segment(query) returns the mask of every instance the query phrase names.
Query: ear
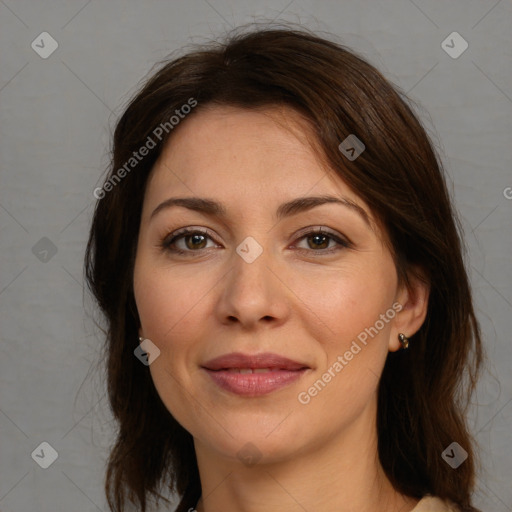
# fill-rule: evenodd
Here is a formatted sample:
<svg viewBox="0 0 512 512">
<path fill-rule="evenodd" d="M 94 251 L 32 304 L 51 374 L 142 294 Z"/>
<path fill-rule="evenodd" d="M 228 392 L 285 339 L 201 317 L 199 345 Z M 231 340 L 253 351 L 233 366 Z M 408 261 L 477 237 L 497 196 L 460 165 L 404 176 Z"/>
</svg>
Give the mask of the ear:
<svg viewBox="0 0 512 512">
<path fill-rule="evenodd" d="M 421 327 L 425 319 L 427 314 L 430 285 L 423 271 L 418 267 L 414 267 L 408 275 L 409 283 L 402 286 L 397 290 L 396 301 L 402 307 L 395 317 L 389 340 L 389 350 L 393 352 L 401 348 L 398 338 L 398 334 L 402 333 L 409 338 L 415 334 Z"/>
</svg>

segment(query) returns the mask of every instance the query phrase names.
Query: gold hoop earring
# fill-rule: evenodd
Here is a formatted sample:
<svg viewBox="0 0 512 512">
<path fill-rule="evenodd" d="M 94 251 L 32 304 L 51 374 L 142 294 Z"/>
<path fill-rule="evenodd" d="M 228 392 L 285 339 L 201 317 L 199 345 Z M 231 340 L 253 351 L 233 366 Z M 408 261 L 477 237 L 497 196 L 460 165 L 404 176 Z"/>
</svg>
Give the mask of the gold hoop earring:
<svg viewBox="0 0 512 512">
<path fill-rule="evenodd" d="M 398 336 L 399 341 L 402 347 L 402 349 L 407 349 L 409 345 L 409 338 L 404 335 L 403 333 L 399 333 Z"/>
</svg>

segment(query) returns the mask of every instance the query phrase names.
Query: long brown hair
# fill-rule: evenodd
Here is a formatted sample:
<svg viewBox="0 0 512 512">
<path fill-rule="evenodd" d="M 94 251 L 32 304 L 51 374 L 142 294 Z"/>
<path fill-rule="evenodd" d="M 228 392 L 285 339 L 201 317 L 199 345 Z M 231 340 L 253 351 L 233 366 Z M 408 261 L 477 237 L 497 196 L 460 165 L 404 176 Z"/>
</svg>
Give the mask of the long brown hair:
<svg viewBox="0 0 512 512">
<path fill-rule="evenodd" d="M 224 42 L 197 47 L 180 57 L 164 63 L 130 102 L 117 124 L 113 138 L 111 166 L 95 210 L 86 255 L 85 267 L 88 284 L 107 320 L 106 366 L 109 401 L 119 428 L 106 470 L 106 494 L 111 511 L 121 512 L 127 497 L 145 512 L 149 498 L 163 498 L 161 489 L 178 494 L 181 500 L 177 512 L 193 508 L 202 493 L 192 437 L 171 415 L 157 394 L 148 369 L 132 353 L 138 345 L 139 320 L 133 294 L 133 268 L 145 187 L 149 174 L 165 143 L 172 138 L 171 116 L 192 99 L 198 103 L 190 116 L 209 103 L 244 108 L 285 105 L 303 114 L 313 128 L 324 160 L 368 205 L 387 231 L 399 279 L 406 283 L 414 268 L 419 268 L 430 283 L 428 313 L 422 328 L 413 336 L 409 350 L 389 353 L 379 385 L 377 424 L 379 459 L 390 481 L 399 492 L 419 499 L 428 493 L 454 502 L 463 510 L 472 512 L 471 495 L 475 482 L 475 454 L 465 415 L 483 356 L 479 328 L 473 308 L 470 286 L 464 263 L 460 227 L 448 193 L 441 164 L 428 135 L 413 112 L 403 93 L 367 62 L 343 45 L 290 25 L 234 31 Z M 455 470 L 440 455 L 454 440 L 468 452 L 468 459 Z M 365 144 L 366 150 L 352 162 L 337 146 L 352 133 Z M 131 168 L 126 166 L 135 151 L 147 144 L 150 137 L 154 147 Z M 157 138 L 154 130 L 167 121 L 167 129 Z"/>
</svg>

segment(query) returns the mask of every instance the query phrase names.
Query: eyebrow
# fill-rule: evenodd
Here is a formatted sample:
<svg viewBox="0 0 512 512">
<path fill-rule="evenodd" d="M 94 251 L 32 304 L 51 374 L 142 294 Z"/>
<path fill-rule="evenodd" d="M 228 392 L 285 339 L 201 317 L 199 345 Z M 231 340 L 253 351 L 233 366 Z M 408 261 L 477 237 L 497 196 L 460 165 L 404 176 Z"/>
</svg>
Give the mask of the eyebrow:
<svg viewBox="0 0 512 512">
<path fill-rule="evenodd" d="M 373 231 L 372 224 L 367 213 L 364 209 L 348 198 L 325 195 L 320 196 L 309 196 L 297 198 L 282 204 L 278 208 L 276 214 L 277 220 L 310 210 L 315 207 L 326 204 L 332 203 L 341 205 L 346 207 L 357 213 Z M 208 215 L 222 217 L 226 217 L 227 211 L 223 204 L 209 198 L 191 197 L 176 197 L 167 199 L 158 205 L 153 211 L 150 216 L 150 220 L 161 211 L 177 206 Z"/>
</svg>

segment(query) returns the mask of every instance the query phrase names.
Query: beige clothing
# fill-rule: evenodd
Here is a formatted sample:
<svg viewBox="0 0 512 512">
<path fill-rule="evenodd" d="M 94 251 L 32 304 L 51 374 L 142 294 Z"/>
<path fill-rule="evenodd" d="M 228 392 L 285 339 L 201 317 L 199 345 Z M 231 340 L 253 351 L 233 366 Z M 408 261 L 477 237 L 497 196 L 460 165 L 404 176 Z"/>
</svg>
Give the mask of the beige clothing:
<svg viewBox="0 0 512 512">
<path fill-rule="evenodd" d="M 451 503 L 432 496 L 426 496 L 420 500 L 415 508 L 410 512 L 459 512 L 458 507 Z"/>
<path fill-rule="evenodd" d="M 430 496 L 426 496 L 420 500 L 415 508 L 410 512 L 460 512 L 458 507 L 454 505 L 435 497 Z M 197 508 L 197 503 L 194 509 L 194 512 Z"/>
</svg>

